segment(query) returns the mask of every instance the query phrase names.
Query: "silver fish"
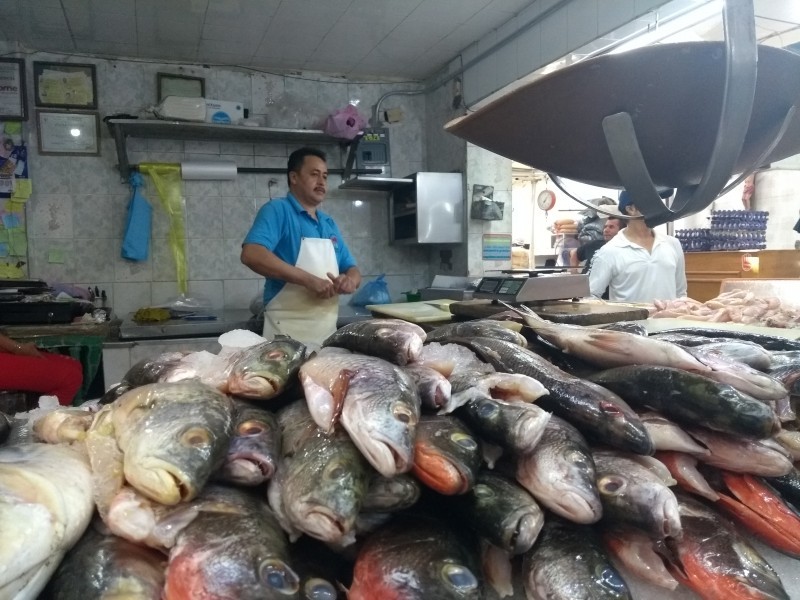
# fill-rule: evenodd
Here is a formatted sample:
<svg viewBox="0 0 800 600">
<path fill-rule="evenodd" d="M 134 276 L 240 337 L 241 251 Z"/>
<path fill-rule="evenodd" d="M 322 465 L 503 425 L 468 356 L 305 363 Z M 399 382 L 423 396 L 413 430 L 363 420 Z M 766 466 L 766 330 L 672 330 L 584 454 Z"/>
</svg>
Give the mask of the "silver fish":
<svg viewBox="0 0 800 600">
<path fill-rule="evenodd" d="M 597 490 L 595 465 L 589 447 L 582 435 L 571 425 L 562 419 L 552 415 L 537 446 L 530 454 L 518 456 L 516 470 L 516 480 L 541 503 L 553 512 L 577 523 L 595 523 L 602 517 L 602 504 Z"/>
<path fill-rule="evenodd" d="M 298 370 L 306 357 L 306 347 L 301 343 L 289 337 L 279 336 L 273 340 L 242 349 L 230 358 L 230 365 L 224 391 L 230 394 L 253 400 L 268 400 L 281 394 L 297 374 Z"/>
<path fill-rule="evenodd" d="M 510 327 L 515 325 L 518 329 L 520 324 L 510 324 L 506 326 L 505 322 L 487 319 L 480 319 L 471 321 L 452 323 L 438 327 L 427 333 L 426 342 L 448 342 L 454 338 L 475 337 L 484 337 L 504 340 L 524 347 L 527 346 L 527 339 L 517 331 Z"/>
<path fill-rule="evenodd" d="M 780 400 L 788 396 L 788 391 L 780 381 L 742 363 L 732 360 L 719 351 L 703 345 L 687 349 L 693 356 L 712 370 L 703 374 L 706 376 L 719 382 L 728 384 L 742 392 L 748 394 L 752 397 L 765 402 Z"/>
<path fill-rule="evenodd" d="M 709 450 L 698 444 L 678 425 L 656 412 L 646 412 L 639 415 L 655 445 L 656 451 L 674 451 L 700 455 L 709 455 Z"/>
<path fill-rule="evenodd" d="M 310 413 L 319 427 L 329 431 L 336 420 L 336 413 L 341 409 L 341 423 L 359 449 L 376 470 L 386 477 L 409 471 L 412 465 L 415 432 L 420 413 L 419 395 L 410 377 L 397 366 L 379 358 L 352 353 L 339 349 L 324 349 L 301 367 L 300 376 Z"/>
<path fill-rule="evenodd" d="M 326 542 L 345 546 L 355 541 L 355 521 L 367 492 L 368 478 L 367 464 L 346 433 L 338 426 L 330 435 L 319 430 L 313 421 L 304 402 L 298 401 L 279 411 L 278 420 L 283 438 L 282 459 L 275 477 L 271 480 L 268 492 L 269 502 L 284 529 L 294 542 L 301 532 Z"/>
<path fill-rule="evenodd" d="M 770 439 L 757 439 L 725 434 L 698 427 L 687 428 L 687 432 L 709 449 L 711 455 L 699 458 L 703 462 L 724 469 L 736 472 L 741 472 L 768 477 L 777 477 L 788 474 L 792 470 L 793 466 L 789 453 L 778 443 Z"/>
<path fill-rule="evenodd" d="M 433 342 L 424 346 L 416 363 L 432 368 L 448 378 L 455 374 L 468 373 L 487 373 L 495 370 L 492 366 L 479 359 L 474 352 L 460 344 L 448 343 L 444 344 Z"/>
<path fill-rule="evenodd" d="M 434 411 L 451 412 L 452 408 L 449 409 L 452 392 L 452 387 L 450 382 L 444 375 L 432 368 L 424 365 L 416 364 L 411 364 L 404 367 L 405 372 L 409 374 L 415 383 L 420 396 L 422 406 Z"/>
<path fill-rule="evenodd" d="M 597 477 L 597 486 L 603 506 L 604 520 L 640 528 L 658 539 L 680 535 L 681 529 L 677 500 L 665 481 L 635 461 L 612 452 L 594 451 L 593 456 Z"/>
<path fill-rule="evenodd" d="M 225 461 L 216 478 L 235 484 L 247 486 L 255 486 L 265 482 L 272 477 L 275 471 L 280 447 L 280 433 L 274 414 L 264 409 L 239 401 L 235 401 L 233 430 Z"/>
<path fill-rule="evenodd" d="M 425 331 L 417 325 L 400 319 L 369 319 L 369 320 L 353 322 L 337 330 L 323 342 L 323 347 L 334 346 L 343 348 L 384 359 L 395 364 L 402 366 L 414 361 L 418 358 L 426 337 Z"/>
<path fill-rule="evenodd" d="M 502 303 L 506 306 L 522 315 L 527 325 L 544 339 L 567 352 L 601 367 L 611 367 L 644 364 L 665 366 L 700 372 L 708 371 L 710 369 L 680 347 L 660 340 L 624 332 L 558 324 L 542 319 L 529 308 L 523 305 L 518 308 Z"/>
</svg>

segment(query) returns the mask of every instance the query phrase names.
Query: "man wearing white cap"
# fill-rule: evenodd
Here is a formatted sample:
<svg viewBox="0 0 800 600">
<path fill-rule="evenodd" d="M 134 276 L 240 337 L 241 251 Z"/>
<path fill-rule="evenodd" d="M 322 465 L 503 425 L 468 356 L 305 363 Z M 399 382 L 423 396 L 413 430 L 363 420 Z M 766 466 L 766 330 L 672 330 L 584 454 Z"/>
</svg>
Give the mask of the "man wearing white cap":
<svg viewBox="0 0 800 600">
<path fill-rule="evenodd" d="M 620 194 L 618 208 L 621 215 L 628 218 L 628 225 L 602 247 L 594 256 L 589 274 L 591 294 L 599 298 L 608 287 L 610 301 L 648 303 L 657 300 L 668 300 L 686 296 L 687 290 L 684 256 L 680 242 L 675 238 L 648 227 L 628 192 L 624 191 Z M 666 198 L 673 193 L 671 189 Z"/>
</svg>

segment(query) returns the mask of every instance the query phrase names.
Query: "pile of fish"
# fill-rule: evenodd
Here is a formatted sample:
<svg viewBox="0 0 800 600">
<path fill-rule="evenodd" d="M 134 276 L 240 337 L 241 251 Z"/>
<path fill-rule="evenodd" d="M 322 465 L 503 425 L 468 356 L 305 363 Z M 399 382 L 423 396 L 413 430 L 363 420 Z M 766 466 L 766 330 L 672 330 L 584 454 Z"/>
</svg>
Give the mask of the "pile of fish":
<svg viewBox="0 0 800 600">
<path fill-rule="evenodd" d="M 399 319 L 372 319 L 338 329 L 315 354 L 293 339 L 279 338 L 218 356 L 166 354 L 140 362 L 94 407 L 58 408 L 33 423 L 34 440 L 0 447 L 0 598 L 261 599 L 556 599 L 633 598 L 629 584 L 636 579 L 671 591 L 683 585 L 704 599 L 789 599 L 779 575 L 741 533 L 745 531 L 787 556 L 800 557 L 800 429 L 793 400 L 800 392 L 800 344 L 782 338 L 698 329 L 648 335 L 634 323 L 592 328 L 551 324 L 523 307 L 524 327 L 494 319 L 455 323 L 428 331 Z"/>
<path fill-rule="evenodd" d="M 650 317 L 656 318 L 677 318 L 687 320 L 714 322 L 729 322 L 777 328 L 800 328 L 800 311 L 795 307 L 784 305 L 779 297 L 771 296 L 758 297 L 754 292 L 745 290 L 731 290 L 705 302 L 701 302 L 687 297 L 668 301 L 655 300 Z"/>
</svg>

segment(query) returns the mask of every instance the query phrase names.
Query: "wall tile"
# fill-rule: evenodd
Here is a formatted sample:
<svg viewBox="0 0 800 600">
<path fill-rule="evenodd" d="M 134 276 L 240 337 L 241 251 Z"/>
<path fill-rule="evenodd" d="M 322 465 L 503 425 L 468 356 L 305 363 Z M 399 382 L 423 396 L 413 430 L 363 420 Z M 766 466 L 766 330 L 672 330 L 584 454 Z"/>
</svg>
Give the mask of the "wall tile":
<svg viewBox="0 0 800 600">
<path fill-rule="evenodd" d="M 567 10 L 563 8 L 550 15 L 541 22 L 541 59 L 543 64 L 547 64 L 565 55 L 569 50 L 568 44 L 567 15 Z"/>
<path fill-rule="evenodd" d="M 114 283 L 114 296 L 115 300 L 114 311 L 121 318 L 125 318 L 140 308 L 152 306 L 151 287 L 151 282 L 128 283 L 119 282 Z"/>
<path fill-rule="evenodd" d="M 226 275 L 226 279 L 259 279 L 263 281 L 263 277 L 257 274 L 241 263 L 240 259 L 241 251 L 241 239 L 224 239 L 222 244 L 223 252 L 222 258 Z"/>
<path fill-rule="evenodd" d="M 84 196 L 77 202 L 72 202 L 73 235 L 77 238 L 108 237 L 117 237 L 122 231 L 122 227 L 114 227 L 108 216 L 114 214 L 114 197 L 107 195 Z"/>
<path fill-rule="evenodd" d="M 117 252 L 114 257 L 114 282 L 148 282 L 152 280 L 152 266 L 150 260 L 141 262 L 130 261 L 122 258 Z"/>
<path fill-rule="evenodd" d="M 254 220 L 256 212 L 255 207 L 255 199 L 251 197 L 233 197 L 231 198 L 222 198 L 222 237 L 228 239 L 243 240 L 250 228 Z"/>
<path fill-rule="evenodd" d="M 113 281 L 115 277 L 115 266 L 114 257 L 120 254 L 120 246 L 118 240 L 111 238 L 94 238 L 84 239 L 76 238 L 74 242 L 75 278 L 82 280 L 90 280 Z"/>
<path fill-rule="evenodd" d="M 74 241 L 68 238 L 28 238 L 28 258 L 30 262 L 30 272 L 36 273 L 35 277 L 43 279 L 49 283 L 70 283 L 76 280 Z M 56 253 L 63 258 L 63 262 L 52 262 Z"/>
<path fill-rule="evenodd" d="M 188 196 L 186 200 L 186 238 L 219 238 L 223 236 L 222 217 L 222 198 L 213 196 Z"/>
<path fill-rule="evenodd" d="M 190 281 L 187 295 L 191 298 L 195 298 L 204 305 L 207 303 L 214 310 L 221 310 L 224 306 L 224 300 L 223 283 L 221 280 L 207 281 Z"/>
<path fill-rule="evenodd" d="M 224 308 L 229 309 L 249 309 L 251 301 L 258 295 L 262 293 L 263 288 L 258 280 L 234 280 L 228 279 L 223 282 L 224 304 Z"/>
<path fill-rule="evenodd" d="M 219 238 L 193 238 L 187 240 L 188 271 L 190 280 L 203 280 L 222 279 L 227 276 L 223 251 L 223 240 Z"/>
<path fill-rule="evenodd" d="M 29 237 L 46 237 L 73 238 L 73 199 L 71 195 L 65 194 L 37 194 L 28 201 L 26 205 L 27 228 Z"/>
<path fill-rule="evenodd" d="M 35 191 L 38 193 L 55 194 L 66 194 L 70 192 L 70 162 L 61 157 L 45 156 L 37 156 L 29 158 L 30 165 L 29 169 L 31 178 L 35 181 Z"/>
<path fill-rule="evenodd" d="M 152 284 L 152 306 L 159 306 L 168 304 L 174 301 L 180 294 L 179 286 L 177 281 L 154 281 Z"/>
</svg>

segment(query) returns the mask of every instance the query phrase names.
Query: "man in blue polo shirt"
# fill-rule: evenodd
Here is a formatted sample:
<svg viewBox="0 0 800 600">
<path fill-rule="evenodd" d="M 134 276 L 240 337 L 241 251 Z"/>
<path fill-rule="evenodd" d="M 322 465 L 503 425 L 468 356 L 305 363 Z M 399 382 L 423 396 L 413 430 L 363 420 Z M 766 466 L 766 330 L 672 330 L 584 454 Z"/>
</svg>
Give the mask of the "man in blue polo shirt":
<svg viewBox="0 0 800 600">
<path fill-rule="evenodd" d="M 328 172 L 325 153 L 313 148 L 301 148 L 290 155 L 287 168 L 290 194 L 286 197 L 273 199 L 260 209 L 242 245 L 241 262 L 255 272 L 266 277 L 264 292 L 264 337 L 271 339 L 277 334 L 288 335 L 308 345 L 317 346 L 335 330 L 338 313 L 338 294 L 352 294 L 361 284 L 361 275 L 333 219 L 318 208 L 326 197 Z"/>
</svg>

